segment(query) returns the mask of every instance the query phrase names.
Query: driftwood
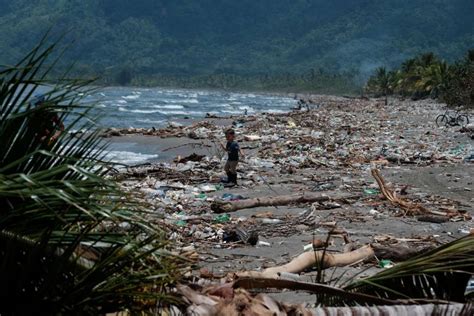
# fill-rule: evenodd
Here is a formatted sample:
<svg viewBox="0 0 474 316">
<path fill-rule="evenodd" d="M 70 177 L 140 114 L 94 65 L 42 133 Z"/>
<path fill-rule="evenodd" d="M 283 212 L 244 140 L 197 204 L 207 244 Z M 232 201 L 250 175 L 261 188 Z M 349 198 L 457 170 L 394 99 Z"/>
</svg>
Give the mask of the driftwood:
<svg viewBox="0 0 474 316">
<path fill-rule="evenodd" d="M 236 272 L 236 276 L 241 277 L 264 278 L 271 278 L 275 279 L 279 278 L 281 273 L 299 273 L 313 266 L 320 264 L 322 269 L 338 266 L 338 267 L 345 266 L 364 260 L 372 258 L 374 255 L 374 251 L 371 246 L 368 245 L 347 253 L 337 254 L 324 253 L 324 251 L 306 252 L 301 254 L 285 265 L 268 268 L 261 272 L 255 271 Z"/>
<path fill-rule="evenodd" d="M 216 213 L 223 213 L 232 212 L 243 209 L 267 206 L 277 206 L 293 204 L 297 204 L 319 202 L 323 202 L 331 200 L 336 200 L 340 201 L 359 197 L 360 196 L 348 195 L 340 195 L 334 199 L 328 195 L 319 193 L 309 192 L 311 193 L 306 193 L 294 195 L 284 195 L 272 197 L 265 197 L 234 201 L 216 201 L 211 204 L 211 209 Z"/>
<path fill-rule="evenodd" d="M 400 262 L 410 259 L 425 252 L 433 249 L 433 246 L 415 247 L 396 246 L 396 245 L 385 246 L 378 244 L 371 244 L 373 249 L 376 257 L 380 259 L 387 259 Z"/>
<path fill-rule="evenodd" d="M 448 216 L 430 215 L 424 215 L 426 216 L 421 216 L 417 217 L 417 219 L 418 221 L 436 223 L 441 223 L 450 221 Z"/>
</svg>

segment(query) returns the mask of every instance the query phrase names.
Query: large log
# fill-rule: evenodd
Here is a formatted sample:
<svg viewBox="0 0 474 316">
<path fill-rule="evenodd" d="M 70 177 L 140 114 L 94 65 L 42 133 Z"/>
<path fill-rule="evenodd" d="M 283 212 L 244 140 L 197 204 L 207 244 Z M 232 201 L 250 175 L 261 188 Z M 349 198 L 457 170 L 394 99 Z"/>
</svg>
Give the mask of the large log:
<svg viewBox="0 0 474 316">
<path fill-rule="evenodd" d="M 293 204 L 314 203 L 312 202 L 338 201 L 360 197 L 357 195 L 340 194 L 336 197 L 331 197 L 326 194 L 311 192 L 307 193 L 292 195 L 285 195 L 270 197 L 265 197 L 242 200 L 234 201 L 214 201 L 211 205 L 211 209 L 216 213 L 222 213 L 233 212 L 242 209 L 252 208 L 266 206 L 279 206 Z"/>
<path fill-rule="evenodd" d="M 281 273 L 299 273 L 307 269 L 315 266 L 321 264 L 321 268 L 324 269 L 331 267 L 340 267 L 345 266 L 364 260 L 372 258 L 374 255 L 374 251 L 369 244 L 351 252 L 338 254 L 331 254 L 326 252 L 323 257 L 323 251 L 307 252 L 301 254 L 285 265 L 268 268 L 261 272 L 257 271 L 251 271 L 237 272 L 236 276 L 240 277 L 263 278 L 279 278 Z"/>
</svg>

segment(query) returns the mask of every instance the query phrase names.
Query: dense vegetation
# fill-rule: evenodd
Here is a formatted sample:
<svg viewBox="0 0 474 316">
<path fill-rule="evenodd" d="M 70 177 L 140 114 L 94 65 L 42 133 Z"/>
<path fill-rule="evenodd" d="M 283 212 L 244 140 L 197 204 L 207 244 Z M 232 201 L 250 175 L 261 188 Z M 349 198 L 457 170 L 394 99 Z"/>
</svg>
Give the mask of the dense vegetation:
<svg viewBox="0 0 474 316">
<path fill-rule="evenodd" d="M 474 50 L 470 50 L 464 59 L 458 61 L 450 65 L 432 53 L 426 53 L 404 61 L 399 68 L 389 71 L 384 67 L 378 68 L 373 76 L 369 79 L 366 87 L 366 91 L 373 94 L 386 97 L 386 103 L 388 95 L 399 95 L 403 97 L 410 97 L 413 99 L 417 99 L 429 97 L 434 98 L 438 98 L 445 102 L 450 106 L 457 106 L 474 107 Z"/>
<path fill-rule="evenodd" d="M 103 161 L 104 149 L 91 115 L 92 105 L 81 103 L 81 96 L 92 82 L 61 77 L 54 81 L 45 80 L 56 60 L 49 58 L 54 46 L 40 45 L 16 65 L 0 70 L 0 137 L 2 144 L 0 153 L 0 315 L 97 315 L 126 310 L 155 308 L 158 303 L 176 302 L 176 298 L 164 290 L 179 276 L 178 267 L 183 261 L 166 251 L 165 235 L 144 217 L 146 209 L 138 203 L 135 195 L 124 192 L 111 180 L 106 177 L 109 165 Z M 40 86 L 50 88 L 41 102 L 32 101 Z M 62 133 L 54 128 L 53 118 L 68 122 L 66 128 Z M 90 132 L 74 135 L 68 132 L 75 129 L 83 129 Z"/>
<path fill-rule="evenodd" d="M 474 41 L 474 2 L 470 0 L 400 0 L 388 1 L 366 0 L 277 0 L 220 0 L 143 0 L 137 1 L 115 0 L 60 0 L 0 0 L 0 64 L 11 63 L 19 58 L 51 27 L 58 33 L 69 30 L 68 38 L 76 40 L 73 49 L 66 55 L 76 61 L 81 74 L 100 75 L 106 84 L 154 84 L 165 85 L 257 88 L 261 89 L 320 90 L 329 87 L 341 90 L 355 90 L 354 83 L 361 85 L 373 70 L 381 65 L 396 66 L 408 57 L 426 51 L 432 51 L 448 61 L 459 59 Z"/>
</svg>

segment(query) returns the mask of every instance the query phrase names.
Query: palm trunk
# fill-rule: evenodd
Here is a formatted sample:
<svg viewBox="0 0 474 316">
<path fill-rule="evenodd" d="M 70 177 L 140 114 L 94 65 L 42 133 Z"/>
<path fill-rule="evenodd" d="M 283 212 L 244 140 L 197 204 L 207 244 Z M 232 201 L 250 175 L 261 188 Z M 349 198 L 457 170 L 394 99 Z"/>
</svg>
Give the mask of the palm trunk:
<svg viewBox="0 0 474 316">
<path fill-rule="evenodd" d="M 330 200 L 345 200 L 360 197 L 358 196 L 345 194 L 332 198 L 329 196 L 324 194 L 309 192 L 311 193 L 306 193 L 294 195 L 286 195 L 271 197 L 256 198 L 236 201 L 216 201 L 212 203 L 211 208 L 215 213 L 233 212 L 242 209 L 259 207 L 264 206 L 276 206 L 292 204 L 297 204 L 329 201 Z"/>
</svg>

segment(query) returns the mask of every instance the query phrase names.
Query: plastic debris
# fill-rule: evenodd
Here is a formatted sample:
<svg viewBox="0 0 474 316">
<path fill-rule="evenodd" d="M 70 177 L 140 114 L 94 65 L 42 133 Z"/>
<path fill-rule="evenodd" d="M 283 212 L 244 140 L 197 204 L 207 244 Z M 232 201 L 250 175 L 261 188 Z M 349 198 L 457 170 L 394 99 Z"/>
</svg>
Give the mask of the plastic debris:
<svg viewBox="0 0 474 316">
<path fill-rule="evenodd" d="M 230 221 L 231 217 L 229 214 L 220 214 L 214 218 L 214 222 L 221 223 L 225 223 Z"/>
<path fill-rule="evenodd" d="M 382 268 L 390 268 L 394 266 L 394 264 L 391 260 L 383 259 L 379 261 L 379 266 Z"/>
</svg>

